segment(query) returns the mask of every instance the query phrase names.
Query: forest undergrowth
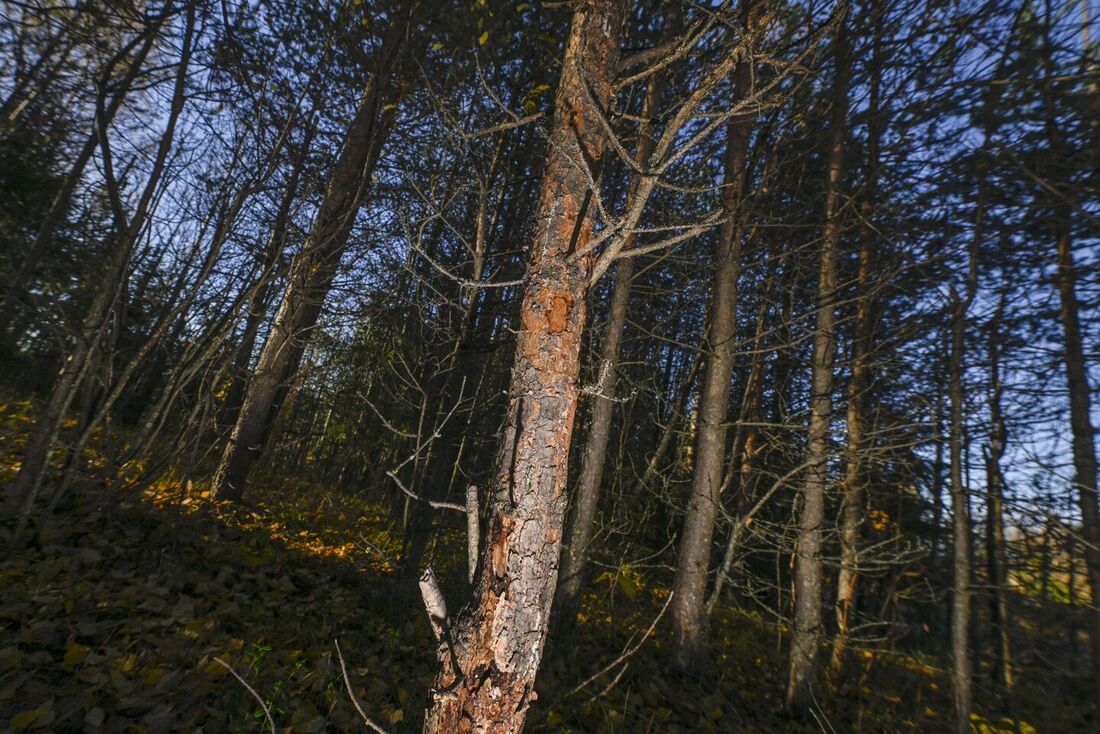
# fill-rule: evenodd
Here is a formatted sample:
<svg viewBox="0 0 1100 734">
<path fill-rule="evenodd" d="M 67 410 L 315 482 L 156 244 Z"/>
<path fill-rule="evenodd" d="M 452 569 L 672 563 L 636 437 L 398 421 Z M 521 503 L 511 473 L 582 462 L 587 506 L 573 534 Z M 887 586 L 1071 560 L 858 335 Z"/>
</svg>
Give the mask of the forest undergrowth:
<svg viewBox="0 0 1100 734">
<path fill-rule="evenodd" d="M 136 496 L 105 485 L 76 487 L 62 512 L 37 521 L 34 544 L 0 559 L 0 728 L 11 731 L 157 732 L 182 731 L 269 731 L 268 712 L 278 732 L 364 731 L 343 681 L 336 642 L 345 657 L 348 682 L 362 708 L 390 733 L 419 731 L 435 661 L 428 620 L 421 610 L 393 610 L 394 562 L 400 555 L 400 517 L 387 505 L 299 480 L 272 478 L 256 482 L 248 505 L 214 502 L 200 484 L 186 492 L 169 476 Z M 602 574 L 592 584 L 567 646 L 550 641 L 528 732 L 933 732 L 950 730 L 950 680 L 942 669 L 928 661 L 882 651 L 861 651 L 857 668 L 840 690 L 830 690 L 812 719 L 797 722 L 783 714 L 785 628 L 725 606 L 715 613 L 713 659 L 693 677 L 677 673 L 666 661 L 667 630 L 659 618 L 670 591 L 635 572 Z M 975 732 L 1071 731 L 1084 720 L 1074 705 L 1020 692 L 1016 700 L 1034 708 L 1015 722 L 989 706 L 973 717 Z M 462 533 L 442 532 L 428 557 L 458 599 L 465 561 Z M 3 477 L 13 474 L 28 404 L 8 402 L 2 413 Z"/>
</svg>

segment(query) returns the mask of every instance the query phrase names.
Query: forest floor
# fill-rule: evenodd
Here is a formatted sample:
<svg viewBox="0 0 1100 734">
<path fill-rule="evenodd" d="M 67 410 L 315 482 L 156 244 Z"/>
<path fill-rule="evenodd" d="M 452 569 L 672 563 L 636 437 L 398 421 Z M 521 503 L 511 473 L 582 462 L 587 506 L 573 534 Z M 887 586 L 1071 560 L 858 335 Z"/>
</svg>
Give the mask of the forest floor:
<svg viewBox="0 0 1100 734">
<path fill-rule="evenodd" d="M 245 507 L 213 503 L 196 488 L 194 496 L 181 497 L 178 484 L 166 481 L 137 497 L 102 487 L 81 487 L 65 512 L 38 525 L 34 545 L 0 558 L 0 730 L 122 732 L 219 731 L 270 731 L 263 708 L 224 663 L 262 698 L 280 732 L 364 731 L 345 689 L 335 645 L 338 639 L 353 692 L 367 713 L 393 734 L 418 731 L 435 664 L 426 616 L 418 611 L 392 625 L 393 555 L 399 552 L 399 522 L 387 509 L 353 496 L 293 481 L 256 482 Z M 845 691 L 827 696 L 820 718 L 799 723 L 784 717 L 780 704 L 785 679 L 783 630 L 731 609 L 719 610 L 714 623 L 714 662 L 694 677 L 672 672 L 663 653 L 668 634 L 663 623 L 647 634 L 669 594 L 636 575 L 625 579 L 608 574 L 596 582 L 569 640 L 548 647 L 527 729 L 532 732 L 924 732 L 950 731 L 949 679 L 926 661 L 887 653 L 862 653 Z M 980 703 L 973 729 L 980 732 L 1081 731 L 1068 707 L 1015 727 Z M 0 409 L 0 485 L 10 477 L 19 440 L 7 440 L 25 424 L 21 412 Z M 462 584 L 463 540 L 445 535 L 433 552 L 443 576 Z"/>
</svg>

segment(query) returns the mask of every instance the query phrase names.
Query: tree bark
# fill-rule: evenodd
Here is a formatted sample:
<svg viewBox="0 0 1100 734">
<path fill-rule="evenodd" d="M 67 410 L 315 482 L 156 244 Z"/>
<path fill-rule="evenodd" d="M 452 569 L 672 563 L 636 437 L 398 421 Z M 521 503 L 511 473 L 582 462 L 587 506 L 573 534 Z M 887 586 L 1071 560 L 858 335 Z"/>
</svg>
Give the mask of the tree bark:
<svg viewBox="0 0 1100 734">
<path fill-rule="evenodd" d="M 674 632 L 672 654 L 674 663 L 683 670 L 699 664 L 705 655 L 709 633 L 706 598 L 714 524 L 717 517 L 726 451 L 727 420 L 736 333 L 737 282 L 740 270 L 742 232 L 740 206 L 746 186 L 746 163 L 753 118 L 747 115 L 728 124 L 723 203 L 730 217 L 719 227 L 716 245 L 716 260 L 712 288 L 709 331 L 705 340 L 706 364 L 699 402 L 693 471 L 689 501 L 682 531 L 670 613 Z M 736 64 L 734 97 L 742 99 L 751 94 L 753 81 L 751 59 L 743 59 Z M 755 0 L 742 0 L 742 27 L 752 33 L 759 22 L 763 4 Z"/>
<path fill-rule="evenodd" d="M 595 222 L 589 176 L 598 181 L 598 170 L 608 139 L 597 118 L 612 98 L 611 76 L 617 62 L 619 36 L 626 8 L 623 0 L 591 0 L 574 11 L 563 63 L 523 297 L 506 426 L 502 438 L 473 599 L 441 636 L 438 652 L 440 666 L 425 719 L 424 732 L 445 734 L 479 731 L 496 734 L 521 731 L 534 691 L 534 684 L 546 638 L 557 577 L 565 510 L 568 451 L 577 399 L 579 354 L 594 256 L 587 248 Z"/>
<path fill-rule="evenodd" d="M 818 650 L 822 634 L 822 601 L 823 567 L 821 553 L 827 483 L 827 461 L 829 453 L 829 433 L 833 410 L 832 399 L 835 346 L 836 254 L 840 232 L 840 179 L 842 171 L 847 127 L 849 73 L 848 38 L 845 20 L 842 16 L 837 29 L 835 44 L 835 74 L 831 120 L 824 230 L 820 258 L 817 311 L 812 350 L 810 412 L 806 456 L 806 468 L 798 537 L 796 541 L 794 591 L 795 614 L 793 627 L 786 703 L 792 711 L 801 712 L 808 710 L 813 703 L 818 666 Z"/>
<path fill-rule="evenodd" d="M 346 248 L 348 237 L 381 145 L 395 115 L 392 103 L 399 93 L 393 78 L 417 2 L 409 0 L 392 20 L 330 178 L 309 236 L 290 268 L 286 289 L 273 325 L 261 351 L 254 374 L 211 484 L 216 498 L 240 501 L 251 469 L 267 437 L 275 406 L 298 366 Z"/>
</svg>

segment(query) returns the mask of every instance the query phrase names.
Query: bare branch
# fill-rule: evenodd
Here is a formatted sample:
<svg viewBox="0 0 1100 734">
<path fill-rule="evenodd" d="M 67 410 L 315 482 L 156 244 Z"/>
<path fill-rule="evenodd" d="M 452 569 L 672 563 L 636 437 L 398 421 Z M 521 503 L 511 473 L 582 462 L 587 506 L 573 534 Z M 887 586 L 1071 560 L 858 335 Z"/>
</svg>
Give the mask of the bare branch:
<svg viewBox="0 0 1100 734">
<path fill-rule="evenodd" d="M 436 640 L 441 641 L 446 638 L 449 628 L 449 622 L 445 600 L 432 567 L 428 566 L 420 576 L 419 585 L 424 605 L 430 621 L 433 634 Z"/>
<path fill-rule="evenodd" d="M 334 643 L 344 682 L 349 698 L 361 719 L 366 726 L 378 734 L 388 734 L 388 732 L 367 715 L 354 695 L 347 671 L 345 661 L 342 655 L 339 644 L 338 639 L 334 639 Z"/>
<path fill-rule="evenodd" d="M 218 657 L 214 657 L 213 660 L 223 666 L 252 696 L 257 702 L 263 711 L 272 733 L 275 734 L 276 730 L 275 724 L 268 706 L 254 688 L 248 683 L 228 664 Z"/>
</svg>

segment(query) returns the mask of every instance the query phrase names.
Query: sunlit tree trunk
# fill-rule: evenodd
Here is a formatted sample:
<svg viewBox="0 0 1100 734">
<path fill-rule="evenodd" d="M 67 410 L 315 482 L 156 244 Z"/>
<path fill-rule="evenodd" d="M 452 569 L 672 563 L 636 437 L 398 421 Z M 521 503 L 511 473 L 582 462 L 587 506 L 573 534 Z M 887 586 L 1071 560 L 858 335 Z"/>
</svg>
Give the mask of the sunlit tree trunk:
<svg viewBox="0 0 1100 734">
<path fill-rule="evenodd" d="M 438 649 L 439 668 L 426 715 L 424 731 L 439 734 L 478 732 L 501 734 L 520 731 L 534 696 L 534 685 L 546 638 L 557 577 L 566 503 L 567 460 L 576 406 L 580 348 L 593 264 L 592 252 L 587 247 L 595 221 L 589 175 L 596 179 L 608 138 L 598 118 L 610 100 L 625 5 L 622 0 L 592 0 L 575 8 L 565 49 L 533 239 L 530 248 L 511 382 L 509 409 L 498 457 L 473 599 L 451 622 L 444 622 Z"/>
</svg>

